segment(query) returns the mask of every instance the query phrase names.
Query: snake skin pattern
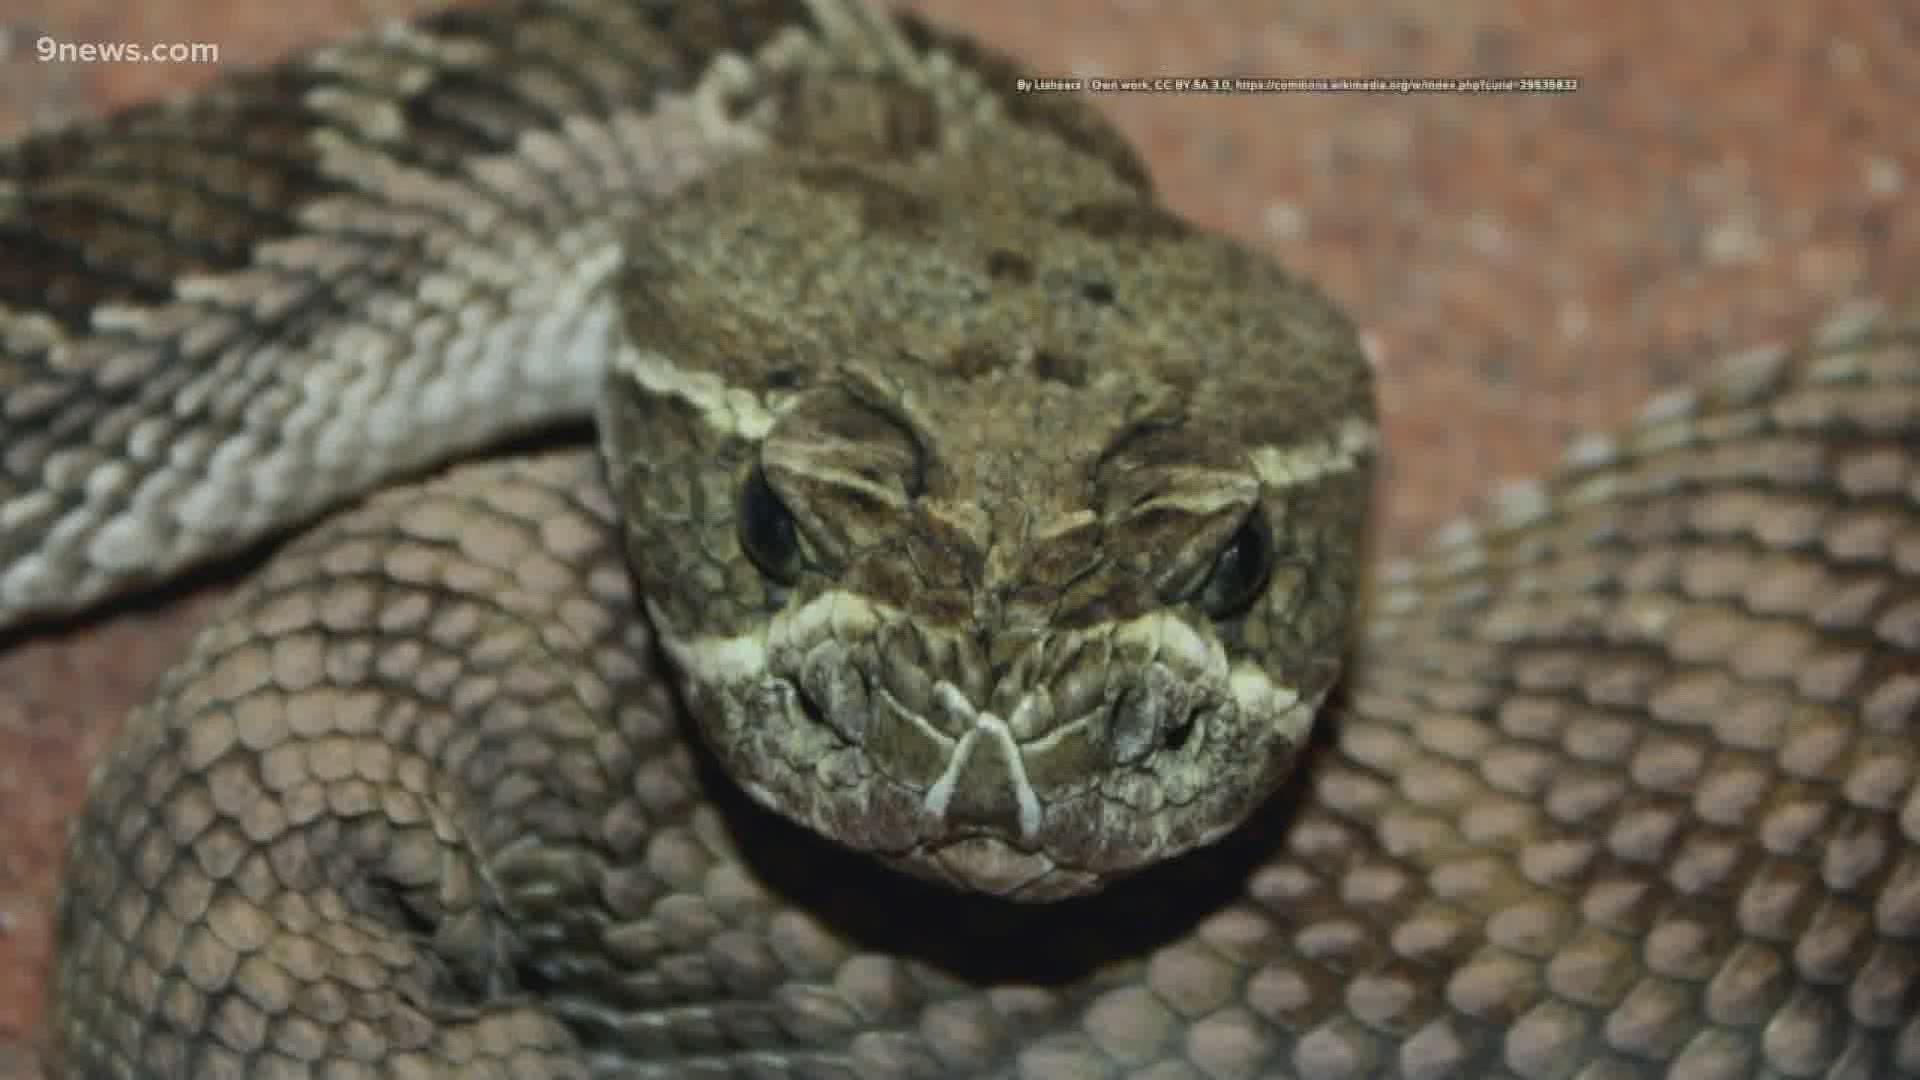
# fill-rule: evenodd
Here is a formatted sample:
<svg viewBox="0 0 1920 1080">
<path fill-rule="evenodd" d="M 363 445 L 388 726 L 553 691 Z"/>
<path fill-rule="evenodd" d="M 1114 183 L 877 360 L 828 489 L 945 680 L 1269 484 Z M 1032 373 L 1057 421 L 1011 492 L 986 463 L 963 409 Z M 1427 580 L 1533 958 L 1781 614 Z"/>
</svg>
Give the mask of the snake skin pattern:
<svg viewBox="0 0 1920 1080">
<path fill-rule="evenodd" d="M 1071 98 L 1014 94 L 1009 64 L 959 38 L 836 0 L 709 3 L 582 0 L 440 15 L 100 123 L 34 136 L 0 155 L 0 627 L 87 608 L 531 426 L 597 415 L 600 453 L 557 440 L 385 489 L 293 541 L 206 629 L 101 762 L 74 833 L 58 917 L 51 1036 L 68 1077 L 1920 1077 L 1920 320 L 1843 316 L 1804 343 L 1745 354 L 1492 508 L 1356 592 L 1373 417 L 1353 332 L 1311 287 L 1161 211 L 1133 154 Z"/>
</svg>

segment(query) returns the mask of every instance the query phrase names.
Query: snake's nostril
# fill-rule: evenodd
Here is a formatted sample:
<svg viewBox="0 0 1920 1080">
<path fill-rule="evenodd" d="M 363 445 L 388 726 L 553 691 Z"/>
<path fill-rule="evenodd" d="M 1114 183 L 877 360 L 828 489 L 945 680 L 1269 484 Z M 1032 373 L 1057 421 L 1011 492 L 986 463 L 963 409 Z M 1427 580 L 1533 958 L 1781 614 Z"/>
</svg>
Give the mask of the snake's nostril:
<svg viewBox="0 0 1920 1080">
<path fill-rule="evenodd" d="M 1211 709 L 1207 704 L 1184 705 L 1175 696 L 1134 687 L 1123 691 L 1116 699 L 1109 713 L 1109 742 L 1112 759 L 1119 764 L 1128 765 L 1138 762 L 1154 751 L 1177 752 L 1187 745 L 1197 727 Z"/>
<path fill-rule="evenodd" d="M 828 728 L 849 745 L 856 745 L 865 738 L 871 697 L 864 673 L 844 649 L 836 645 L 813 648 L 793 684 L 802 711 L 810 721 Z"/>
<path fill-rule="evenodd" d="M 1183 748 L 1196 728 L 1200 719 L 1207 710 L 1206 706 L 1197 705 L 1180 712 L 1173 722 L 1166 725 L 1161 734 L 1160 745 L 1163 750 L 1176 752 Z"/>
</svg>

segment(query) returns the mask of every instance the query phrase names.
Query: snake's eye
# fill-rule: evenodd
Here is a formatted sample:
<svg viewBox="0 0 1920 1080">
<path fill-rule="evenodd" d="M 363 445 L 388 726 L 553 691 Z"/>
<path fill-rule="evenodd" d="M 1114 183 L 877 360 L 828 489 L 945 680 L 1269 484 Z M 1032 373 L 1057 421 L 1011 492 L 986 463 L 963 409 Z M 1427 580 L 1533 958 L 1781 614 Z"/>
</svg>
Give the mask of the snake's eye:
<svg viewBox="0 0 1920 1080">
<path fill-rule="evenodd" d="M 756 467 L 749 473 L 742 493 L 739 516 L 740 543 L 747 555 L 768 578 L 780 585 L 791 585 L 798 577 L 804 563 L 794 517 L 771 487 L 761 469 Z"/>
<path fill-rule="evenodd" d="M 1265 516 L 1256 509 L 1239 527 L 1218 555 L 1206 578 L 1194 594 L 1195 601 L 1211 618 L 1222 619 L 1238 614 L 1247 608 L 1265 583 L 1271 567 L 1273 551 L 1270 531 Z"/>
</svg>

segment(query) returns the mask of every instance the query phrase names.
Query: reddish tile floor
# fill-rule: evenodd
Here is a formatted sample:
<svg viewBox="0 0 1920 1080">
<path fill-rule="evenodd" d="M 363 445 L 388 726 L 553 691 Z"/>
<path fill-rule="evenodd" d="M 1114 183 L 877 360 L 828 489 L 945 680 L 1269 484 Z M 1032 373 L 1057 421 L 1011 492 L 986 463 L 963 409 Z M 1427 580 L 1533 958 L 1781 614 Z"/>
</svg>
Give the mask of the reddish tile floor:
<svg viewBox="0 0 1920 1080">
<path fill-rule="evenodd" d="M 1755 5 L 1736 0 L 1601 7 L 1554 0 L 1472 0 L 1443 6 L 1393 0 L 1354 13 L 1332 0 L 1218 0 L 1202 5 L 1133 0 L 927 0 L 915 6 L 1011 49 L 1049 74 L 1573 75 L 1580 91 L 1556 96 L 1387 95 L 1106 96 L 1101 103 L 1145 150 L 1175 207 L 1318 276 L 1364 326 L 1379 361 L 1389 444 L 1380 543 L 1396 552 L 1497 482 L 1538 470 L 1573 433 L 1615 424 L 1651 388 L 1680 382 L 1712 355 L 1797 332 L 1847 299 L 1920 297 L 1920 126 L 1920 24 L 1904 0 Z M 53 632 L 0 643 L 0 1077 L 30 1075 L 61 822 L 81 796 L 87 764 L 140 687 L 173 656 L 219 582 Z M 0 131 L 131 102 L 421 4 L 415 0 L 310 0 L 293 8 L 218 0 L 0 0 Z M 206 41 L 221 47 L 213 67 L 42 64 L 33 58 L 40 34 L 62 41 Z"/>
</svg>

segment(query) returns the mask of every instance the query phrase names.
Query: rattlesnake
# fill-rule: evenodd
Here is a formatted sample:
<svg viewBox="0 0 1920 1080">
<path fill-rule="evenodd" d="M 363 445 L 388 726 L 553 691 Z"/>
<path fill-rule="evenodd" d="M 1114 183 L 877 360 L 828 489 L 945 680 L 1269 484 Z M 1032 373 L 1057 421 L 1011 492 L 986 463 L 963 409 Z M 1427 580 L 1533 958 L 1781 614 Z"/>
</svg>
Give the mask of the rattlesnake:
<svg viewBox="0 0 1920 1080">
<path fill-rule="evenodd" d="M 1375 429 L 1353 329 L 1309 284 L 1161 209 L 1132 151 L 1072 96 L 1021 94 L 1004 59 L 930 27 L 835 0 L 724 4 L 582 0 L 437 16 L 105 122 L 38 136 L 5 151 L 0 226 L 17 266 L 0 283 L 0 623 L 85 607 L 533 424 L 597 413 L 601 453 L 551 446 L 385 491 L 296 541 L 203 633 L 96 772 L 60 905 L 52 1035 L 73 1075 L 1551 1076 L 1920 1074 L 1920 800 L 1913 781 L 1920 650 L 1920 325 L 1843 319 L 1802 347 L 1749 354 L 1694 392 L 1663 399 L 1621 438 L 1580 443 L 1563 471 L 1384 579 L 1360 616 L 1358 541 Z"/>
</svg>

